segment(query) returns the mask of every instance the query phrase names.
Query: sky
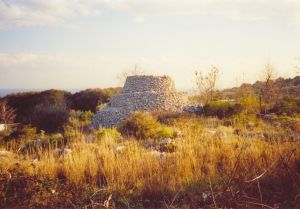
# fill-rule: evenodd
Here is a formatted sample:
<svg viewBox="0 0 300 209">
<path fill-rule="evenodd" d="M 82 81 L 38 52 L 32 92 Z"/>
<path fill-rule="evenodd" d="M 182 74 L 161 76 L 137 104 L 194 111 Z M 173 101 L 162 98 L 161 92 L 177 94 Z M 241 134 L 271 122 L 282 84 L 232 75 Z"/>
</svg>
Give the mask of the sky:
<svg viewBox="0 0 300 209">
<path fill-rule="evenodd" d="M 50 88 L 63 89 L 103 88 L 123 85 L 117 78 L 122 72 L 131 70 L 136 63 L 146 74 L 161 75 L 170 75 L 175 81 L 177 89 L 189 89 L 194 87 L 195 71 L 208 72 L 213 65 L 220 69 L 219 88 L 233 87 L 243 82 L 252 83 L 262 78 L 262 72 L 266 63 L 271 63 L 279 77 L 292 77 L 296 75 L 295 66 L 300 66 L 300 0 L 294 0 L 143 0 L 0 0 L 0 88 L 11 88 L 46 89 Z"/>
</svg>

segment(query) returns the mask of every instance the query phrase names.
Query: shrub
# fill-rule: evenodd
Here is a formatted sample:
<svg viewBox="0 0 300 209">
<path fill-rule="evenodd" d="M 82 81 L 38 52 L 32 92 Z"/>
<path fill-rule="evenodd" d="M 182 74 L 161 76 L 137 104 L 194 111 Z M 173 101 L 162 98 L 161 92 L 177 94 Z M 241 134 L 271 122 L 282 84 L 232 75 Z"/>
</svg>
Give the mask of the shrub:
<svg viewBox="0 0 300 209">
<path fill-rule="evenodd" d="M 239 114 L 242 110 L 242 106 L 239 104 L 235 104 L 228 102 L 212 102 L 210 103 L 205 105 L 204 108 L 204 114 L 207 116 L 216 116 L 221 119 L 224 118 Z"/>
<path fill-rule="evenodd" d="M 97 135 L 97 139 L 99 140 L 105 137 L 117 138 L 121 136 L 121 133 L 115 128 L 100 128 L 102 129 L 98 130 Z"/>
<path fill-rule="evenodd" d="M 173 138 L 174 133 L 173 130 L 166 126 L 160 126 L 157 131 L 156 136 L 158 138 L 163 138 L 167 137 L 169 138 Z"/>
<path fill-rule="evenodd" d="M 21 144 L 24 143 L 41 138 L 39 134 L 37 133 L 37 129 L 34 127 L 29 126 L 31 125 L 26 125 L 24 126 L 19 128 L 12 132 L 8 135 L 4 137 L 4 141 L 7 142 L 11 141 L 12 140 L 18 143 L 18 144 L 21 143 Z"/>
<path fill-rule="evenodd" d="M 118 129 L 122 134 L 122 135 L 129 136 L 133 136 L 137 138 L 138 139 L 145 139 L 155 137 L 157 134 L 158 129 L 160 126 L 160 124 L 150 113 L 146 112 L 134 112 L 128 119 L 121 123 L 121 124 Z"/>
<path fill-rule="evenodd" d="M 29 123 L 31 122 L 32 114 L 36 106 L 44 104 L 55 104 L 68 103 L 69 98 L 71 94 L 69 92 L 58 90 L 46 90 L 48 91 L 38 92 L 31 92 L 12 94 L 5 97 L 4 99 L 8 102 L 9 106 L 10 106 L 16 110 L 16 121 L 18 122 L 25 123 Z"/>
<path fill-rule="evenodd" d="M 94 114 L 90 111 L 79 111 L 71 110 L 69 116 L 68 120 L 66 125 L 68 125 L 76 129 L 83 129 L 83 128 L 91 123 L 92 118 Z"/>
<path fill-rule="evenodd" d="M 21 138 L 34 139 L 36 137 L 37 133 L 37 131 L 35 127 L 32 127 L 28 125 L 25 126 L 15 132 L 14 133 L 18 135 L 19 138 Z"/>
<path fill-rule="evenodd" d="M 69 141 L 75 139 L 82 139 L 84 130 L 86 129 L 91 122 L 91 121 L 93 114 L 91 111 L 79 111 L 71 110 L 67 121 L 64 125 L 64 134 L 65 138 Z"/>
<path fill-rule="evenodd" d="M 71 141 L 76 141 L 77 139 L 77 141 L 83 138 L 84 137 L 83 133 L 79 130 L 69 125 L 65 125 L 64 128 L 64 133 L 63 135 L 69 143 Z"/>
<path fill-rule="evenodd" d="M 245 114 L 249 115 L 250 114 L 256 114 L 260 112 L 260 108 L 259 99 L 257 96 L 253 95 L 247 95 L 249 96 L 245 96 L 239 99 L 238 101 L 242 108 L 242 112 Z"/>
<path fill-rule="evenodd" d="M 158 121 L 163 124 L 170 125 L 171 122 L 184 117 L 189 117 L 190 115 L 184 112 L 180 113 L 176 113 L 165 111 L 156 111 L 151 113 L 153 114 L 155 118 L 157 118 Z"/>
<path fill-rule="evenodd" d="M 33 115 L 31 121 L 32 125 L 36 127 L 40 130 L 44 130 L 47 132 L 51 133 L 59 131 L 67 121 L 69 116 L 69 111 L 64 103 L 53 104 L 49 103 L 46 103 L 38 105 L 34 108 Z"/>
<path fill-rule="evenodd" d="M 48 138 L 50 144 L 60 145 L 64 144 L 64 138 L 62 134 L 58 133 L 54 134 L 51 134 Z"/>
<path fill-rule="evenodd" d="M 89 111 L 96 112 L 97 106 L 100 104 L 107 103 L 111 97 L 113 95 L 117 93 L 122 89 L 120 88 L 108 88 L 106 89 L 89 89 L 73 94 L 70 98 L 71 103 L 70 104 L 71 109 L 79 110 L 84 111 Z"/>
<path fill-rule="evenodd" d="M 274 106 L 272 110 L 272 112 L 283 115 L 283 114 L 292 115 L 296 113 L 300 113 L 300 98 L 298 97 L 287 96 L 279 100 Z"/>
</svg>

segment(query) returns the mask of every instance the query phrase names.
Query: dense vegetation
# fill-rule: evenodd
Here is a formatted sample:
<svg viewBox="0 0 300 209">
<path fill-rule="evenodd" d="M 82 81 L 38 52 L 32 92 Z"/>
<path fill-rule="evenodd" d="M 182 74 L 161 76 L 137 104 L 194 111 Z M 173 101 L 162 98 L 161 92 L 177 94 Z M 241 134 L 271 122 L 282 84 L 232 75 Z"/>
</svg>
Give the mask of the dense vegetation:
<svg viewBox="0 0 300 209">
<path fill-rule="evenodd" d="M 297 77 L 286 79 L 280 78 L 273 80 L 271 80 L 269 86 L 266 85 L 266 82 L 258 81 L 252 85 L 250 84 L 244 84 L 239 87 L 236 87 L 231 89 L 227 89 L 221 92 L 222 97 L 227 99 L 231 99 L 238 100 L 241 98 L 250 97 L 255 97 L 260 100 L 257 100 L 257 105 L 260 105 L 261 111 L 263 113 L 274 113 L 282 115 L 286 114 L 288 115 L 292 115 L 296 113 L 300 113 L 300 107 L 299 103 L 300 95 L 300 76 L 295 76 Z"/>
<path fill-rule="evenodd" d="M 112 95 L 121 89 L 88 90 L 73 94 L 63 91 L 54 90 L 10 95 L 5 98 L 8 104 L 0 105 L 0 109 L 9 110 L 8 105 L 16 110 L 16 121 L 23 123 L 19 126 L 0 133 L 0 208 L 169 208 L 291 208 L 297 208 L 300 204 L 300 137 L 299 94 L 295 93 L 299 90 L 299 77 L 292 79 L 274 81 L 272 91 L 267 92 L 265 83 L 257 83 L 253 85 L 243 85 L 239 88 L 218 92 L 209 93 L 202 111 L 192 113 L 138 112 L 134 113 L 115 128 L 90 129 L 89 125 L 97 106 L 106 103 Z M 288 85 L 274 97 L 276 86 L 279 81 Z M 0 117 L 9 121 L 15 118 Z"/>
<path fill-rule="evenodd" d="M 15 135 L 2 138 L 2 147 L 10 151 L 1 151 L 0 182 L 0 207 L 37 208 L 47 207 L 54 208 L 86 207 L 91 208 L 195 208 L 202 207 L 209 208 L 220 207 L 243 208 L 272 207 L 293 208 L 299 205 L 300 180 L 299 176 L 300 172 L 299 122 L 294 119 L 279 119 L 271 121 L 266 121 L 259 119 L 237 120 L 233 118 L 224 120 L 185 115 L 167 115 L 160 114 L 159 120 L 145 113 L 137 113 L 125 122 L 121 130 L 125 135 L 121 135 L 116 129 L 103 129 L 91 132 L 83 132 L 83 127 L 87 125 L 91 117 L 87 113 L 73 111 L 63 134 L 54 134 L 48 135 L 30 127 L 24 127 Z M 136 136 L 132 134 L 128 135 L 132 129 L 131 124 L 138 129 Z M 166 135 L 171 137 L 170 141 L 163 140 Z M 163 129 L 163 134 L 159 137 L 158 132 Z"/>
<path fill-rule="evenodd" d="M 68 92 L 60 90 L 49 90 L 41 92 L 34 92 L 20 93 L 9 95 L 1 99 L 0 100 L 7 101 L 8 105 L 16 110 L 16 122 L 24 124 L 30 124 L 36 127 L 40 130 L 44 130 L 50 132 L 62 131 L 62 126 L 67 122 L 69 115 L 71 109 L 83 111 L 88 111 L 95 112 L 98 105 L 107 103 L 112 95 L 115 94 L 121 90 L 121 88 L 109 88 L 105 89 L 89 89 L 72 94 Z"/>
<path fill-rule="evenodd" d="M 108 88 L 106 89 L 89 89 L 73 94 L 70 98 L 70 108 L 75 110 L 96 112 L 96 109 L 99 104 L 103 104 L 108 102 L 111 96 L 119 92 L 120 92 L 121 88 Z"/>
</svg>

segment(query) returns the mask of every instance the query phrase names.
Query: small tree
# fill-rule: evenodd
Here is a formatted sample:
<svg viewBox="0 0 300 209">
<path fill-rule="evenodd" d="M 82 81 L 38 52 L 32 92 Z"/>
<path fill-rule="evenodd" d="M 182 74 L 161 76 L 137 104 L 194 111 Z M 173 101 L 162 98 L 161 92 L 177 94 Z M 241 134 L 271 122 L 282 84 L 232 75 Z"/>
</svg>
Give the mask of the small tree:
<svg viewBox="0 0 300 209">
<path fill-rule="evenodd" d="M 249 84 L 243 84 L 237 89 L 236 93 L 235 98 L 238 103 L 242 105 L 242 109 L 243 109 L 242 113 L 247 114 L 256 114 L 260 111 L 259 98 L 257 94 L 255 94 L 253 87 Z"/>
<path fill-rule="evenodd" d="M 55 132 L 62 131 L 64 124 L 66 124 L 68 120 L 69 114 L 69 110 L 66 105 L 66 104 L 62 102 L 60 103 L 50 103 L 46 102 L 35 106 L 33 111 L 32 114 L 31 120 L 31 124 L 38 128 L 40 130 L 44 130 L 49 133 L 53 133 Z"/>
<path fill-rule="evenodd" d="M 265 66 L 264 70 L 263 79 L 264 84 L 262 89 L 261 90 L 260 103 L 262 103 L 262 101 L 266 104 L 265 107 L 265 114 L 267 110 L 267 108 L 271 108 L 274 103 L 275 103 L 277 99 L 276 97 L 278 97 L 280 92 L 278 87 L 274 81 L 276 77 L 276 75 L 274 67 L 269 63 L 268 62 Z"/>
<path fill-rule="evenodd" d="M 217 83 L 219 76 L 219 70 L 217 67 L 213 66 L 212 66 L 210 71 L 206 76 L 204 75 L 200 72 L 195 72 L 196 79 L 196 83 L 197 89 L 199 93 L 200 99 L 206 104 L 214 100 L 216 96 L 217 88 Z"/>
<path fill-rule="evenodd" d="M 7 101 L 3 100 L 5 101 L 0 101 L 0 122 L 5 123 L 3 124 L 8 124 L 13 123 L 16 117 L 15 109 L 9 106 L 7 102 Z"/>
<path fill-rule="evenodd" d="M 141 69 L 141 67 L 139 65 L 135 64 L 132 69 L 127 70 L 123 71 L 120 75 L 117 76 L 117 79 L 122 83 L 124 83 L 126 79 L 128 76 L 141 75 L 145 74 L 145 71 Z"/>
</svg>

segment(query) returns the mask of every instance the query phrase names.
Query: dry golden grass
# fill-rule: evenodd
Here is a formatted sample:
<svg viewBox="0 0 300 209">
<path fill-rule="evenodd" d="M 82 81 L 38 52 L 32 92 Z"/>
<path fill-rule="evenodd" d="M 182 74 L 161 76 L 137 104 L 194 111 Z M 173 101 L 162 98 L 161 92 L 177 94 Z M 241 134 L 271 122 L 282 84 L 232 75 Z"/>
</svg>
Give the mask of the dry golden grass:
<svg viewBox="0 0 300 209">
<path fill-rule="evenodd" d="M 262 171 L 271 166 L 273 162 L 281 156 L 285 156 L 293 150 L 294 152 L 291 161 L 300 158 L 300 147 L 299 143 L 289 142 L 278 144 L 265 142 L 260 140 L 250 139 L 243 139 L 232 136 L 222 139 L 215 137 L 202 135 L 198 136 L 189 135 L 181 139 L 176 139 L 176 151 L 172 153 L 168 153 L 162 156 L 158 156 L 145 149 L 142 142 L 130 141 L 123 141 L 125 148 L 119 151 L 114 149 L 118 144 L 115 139 L 107 137 L 99 143 L 87 143 L 79 142 L 71 145 L 73 152 L 64 156 L 59 157 L 55 156 L 54 150 L 41 153 L 39 159 L 36 163 L 32 164 L 34 157 L 26 155 L 25 160 L 15 154 L 8 159 L 4 159 L 1 165 L 2 169 L 7 170 L 18 162 L 32 175 L 49 176 L 53 178 L 63 174 L 70 181 L 77 185 L 89 183 L 97 186 L 106 186 L 112 190 L 121 191 L 134 188 L 140 191 L 154 192 L 168 190 L 175 191 L 184 187 L 187 183 L 192 182 L 200 181 L 208 177 L 213 177 L 230 173 L 238 159 L 242 169 L 248 170 L 240 175 L 250 178 L 255 176 L 257 172 Z M 105 180 L 99 185 L 99 178 Z"/>
<path fill-rule="evenodd" d="M 268 172 L 278 164 L 280 160 L 286 159 L 286 164 L 292 168 L 295 162 L 300 160 L 300 144 L 296 142 L 270 142 L 257 139 L 242 138 L 233 134 L 231 128 L 220 126 L 215 130 L 225 132 L 226 136 L 221 138 L 216 135 L 203 134 L 203 127 L 190 126 L 183 123 L 176 126 L 181 128 L 183 136 L 175 140 L 176 151 L 171 153 L 158 154 L 146 149 L 143 141 L 139 141 L 127 139 L 117 139 L 107 136 L 95 143 L 75 142 L 70 145 L 72 153 L 58 157 L 54 149 L 40 150 L 36 154 L 19 155 L 15 154 L 1 160 L 1 173 L 9 173 L 18 163 L 29 176 L 38 176 L 42 178 L 63 179 L 80 188 L 88 185 L 97 188 L 104 188 L 112 192 L 137 195 L 154 195 L 166 193 L 175 193 L 188 190 L 188 188 L 208 181 L 222 181 L 225 185 L 231 178 L 246 182 L 265 172 Z M 124 149 L 116 150 L 117 145 L 124 145 Z M 216 125 L 209 120 L 209 127 Z M 33 164 L 33 159 L 38 158 Z"/>
</svg>

